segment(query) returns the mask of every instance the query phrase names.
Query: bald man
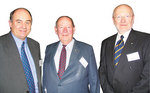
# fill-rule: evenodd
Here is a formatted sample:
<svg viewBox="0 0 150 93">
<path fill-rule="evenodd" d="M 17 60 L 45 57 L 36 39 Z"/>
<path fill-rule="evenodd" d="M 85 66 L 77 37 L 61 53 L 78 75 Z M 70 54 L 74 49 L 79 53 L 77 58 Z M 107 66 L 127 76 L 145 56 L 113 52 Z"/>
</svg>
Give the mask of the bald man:
<svg viewBox="0 0 150 93">
<path fill-rule="evenodd" d="M 133 30 L 132 25 L 133 27 L 134 19 L 134 15 L 133 10 L 130 6 L 125 4 L 121 4 L 114 9 L 113 16 L 113 21 L 118 33 L 110 37 L 109 37 L 102 42 L 101 53 L 101 58 L 99 71 L 101 84 L 103 92 L 104 93 L 149 93 L 150 91 L 149 84 L 150 76 L 149 78 L 150 71 L 149 73 L 150 65 L 149 67 L 150 61 L 150 35 L 148 34 Z"/>
</svg>

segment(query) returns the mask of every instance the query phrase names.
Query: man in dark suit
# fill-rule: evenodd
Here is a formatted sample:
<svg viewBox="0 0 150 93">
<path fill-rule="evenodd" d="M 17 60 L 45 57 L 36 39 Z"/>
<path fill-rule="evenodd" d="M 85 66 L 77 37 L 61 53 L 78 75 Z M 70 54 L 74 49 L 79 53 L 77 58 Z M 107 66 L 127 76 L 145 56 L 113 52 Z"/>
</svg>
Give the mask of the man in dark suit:
<svg viewBox="0 0 150 93">
<path fill-rule="evenodd" d="M 23 8 L 20 8 L 16 9 L 10 13 L 10 18 L 9 23 L 11 30 L 9 33 L 0 37 L 0 93 L 41 93 L 40 90 L 41 90 L 40 85 L 40 71 L 39 60 L 41 59 L 40 54 L 40 48 L 39 43 L 32 39 L 27 37 L 31 30 L 32 18 L 31 14 L 27 9 Z M 32 85 L 31 83 L 32 81 Z"/>
<path fill-rule="evenodd" d="M 70 17 L 66 16 L 60 16 L 56 22 L 55 31 L 58 36 L 60 41 L 57 42 L 52 44 L 48 45 L 46 49 L 46 54 L 44 63 L 43 76 L 43 87 L 44 93 L 99 93 L 100 88 L 99 84 L 99 80 L 98 76 L 96 63 L 94 53 L 92 46 L 76 40 L 76 39 L 73 38 L 73 35 L 75 31 L 75 28 L 73 20 Z"/>
<path fill-rule="evenodd" d="M 132 9 L 129 5 L 123 4 L 118 6 L 114 9 L 113 16 L 113 20 L 116 27 L 118 31 L 118 33 L 106 39 L 102 42 L 101 53 L 100 69 L 99 69 L 101 84 L 103 92 L 104 93 L 149 93 L 150 91 L 149 85 L 150 75 L 149 77 L 150 71 L 149 73 L 150 66 L 149 68 L 150 60 L 150 35 L 146 33 L 139 32 L 132 29 L 132 27 L 134 20 L 134 14 Z"/>
</svg>

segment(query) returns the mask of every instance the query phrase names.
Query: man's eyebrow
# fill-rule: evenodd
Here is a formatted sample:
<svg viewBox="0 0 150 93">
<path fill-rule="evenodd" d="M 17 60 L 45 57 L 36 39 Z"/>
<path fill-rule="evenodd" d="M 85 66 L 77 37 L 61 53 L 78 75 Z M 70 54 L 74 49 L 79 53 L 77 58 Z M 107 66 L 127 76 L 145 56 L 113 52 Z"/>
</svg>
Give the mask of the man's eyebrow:
<svg viewBox="0 0 150 93">
<path fill-rule="evenodd" d="M 32 22 L 31 20 L 27 20 L 25 21 Z"/>
<path fill-rule="evenodd" d="M 15 21 L 21 21 L 23 20 L 18 19 Z"/>
</svg>

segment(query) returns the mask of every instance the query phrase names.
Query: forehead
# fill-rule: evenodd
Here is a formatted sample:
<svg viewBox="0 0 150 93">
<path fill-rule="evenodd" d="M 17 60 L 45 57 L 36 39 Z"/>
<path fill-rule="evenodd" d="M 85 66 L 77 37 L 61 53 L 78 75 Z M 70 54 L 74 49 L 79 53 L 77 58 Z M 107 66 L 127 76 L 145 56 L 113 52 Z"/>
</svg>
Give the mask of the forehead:
<svg viewBox="0 0 150 93">
<path fill-rule="evenodd" d="M 123 14 L 133 14 L 132 8 L 128 6 L 124 5 L 117 7 L 114 11 L 115 16 L 116 15 Z"/>
<path fill-rule="evenodd" d="M 63 17 L 58 20 L 58 25 L 70 25 L 71 24 L 72 25 L 71 19 L 66 17 Z"/>
<path fill-rule="evenodd" d="M 13 16 L 14 21 L 16 19 L 28 20 L 31 20 L 31 16 L 30 16 L 29 12 L 23 9 L 18 9 L 20 10 L 16 10 Z"/>
</svg>

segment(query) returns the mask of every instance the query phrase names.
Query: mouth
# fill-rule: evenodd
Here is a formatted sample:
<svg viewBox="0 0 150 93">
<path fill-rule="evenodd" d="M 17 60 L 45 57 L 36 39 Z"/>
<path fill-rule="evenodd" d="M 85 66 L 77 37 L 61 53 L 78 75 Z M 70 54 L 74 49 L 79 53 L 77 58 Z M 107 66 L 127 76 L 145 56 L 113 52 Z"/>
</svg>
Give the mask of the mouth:
<svg viewBox="0 0 150 93">
<path fill-rule="evenodd" d="M 120 24 L 120 26 L 128 26 L 125 24 Z"/>
<path fill-rule="evenodd" d="M 20 32 L 25 33 L 28 31 L 26 30 L 19 30 Z"/>
<path fill-rule="evenodd" d="M 62 36 L 69 36 L 67 34 L 63 34 Z"/>
</svg>

